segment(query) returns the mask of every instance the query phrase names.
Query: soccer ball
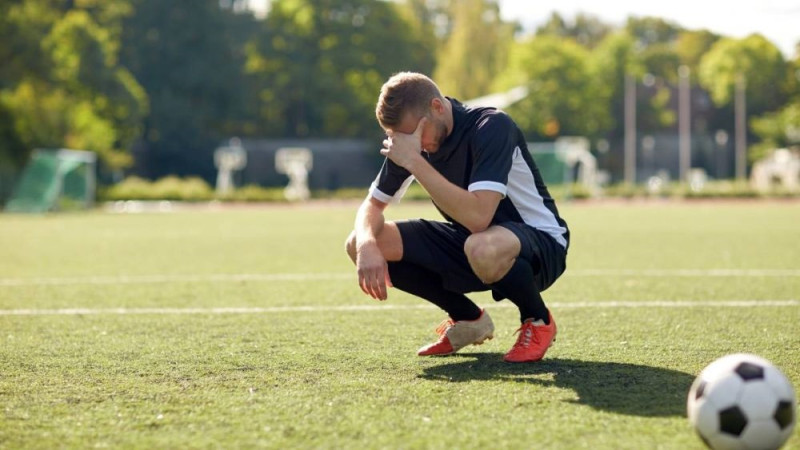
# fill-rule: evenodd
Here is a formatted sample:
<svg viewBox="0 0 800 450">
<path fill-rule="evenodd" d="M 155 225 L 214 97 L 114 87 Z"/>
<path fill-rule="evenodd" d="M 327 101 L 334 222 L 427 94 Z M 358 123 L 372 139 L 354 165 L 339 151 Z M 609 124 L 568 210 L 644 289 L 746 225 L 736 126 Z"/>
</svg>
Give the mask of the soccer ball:
<svg viewBox="0 0 800 450">
<path fill-rule="evenodd" d="M 694 381 L 688 394 L 687 409 L 689 421 L 707 446 L 713 449 L 776 449 L 785 443 L 791 434 L 795 424 L 796 399 L 792 386 L 783 373 L 768 361 L 758 356 L 747 354 L 732 354 L 721 358 L 708 365 Z"/>
</svg>

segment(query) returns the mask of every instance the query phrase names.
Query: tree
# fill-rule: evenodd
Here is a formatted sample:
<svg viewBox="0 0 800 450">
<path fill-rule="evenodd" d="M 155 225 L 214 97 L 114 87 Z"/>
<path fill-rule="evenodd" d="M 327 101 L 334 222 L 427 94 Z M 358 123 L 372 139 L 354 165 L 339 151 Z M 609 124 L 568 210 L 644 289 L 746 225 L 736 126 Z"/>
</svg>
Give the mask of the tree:
<svg viewBox="0 0 800 450">
<path fill-rule="evenodd" d="M 748 155 L 751 161 L 757 160 L 765 156 L 774 149 L 793 146 L 800 146 L 800 100 L 788 105 L 779 111 L 773 113 L 769 113 L 757 118 L 752 119 L 750 123 L 755 134 L 760 138 L 759 142 L 749 148 Z"/>
<path fill-rule="evenodd" d="M 527 85 L 530 95 L 508 109 L 521 128 L 532 137 L 551 139 L 561 135 L 581 135 L 595 137 L 609 126 L 607 103 L 603 98 L 603 91 L 599 88 L 596 75 L 590 62 L 589 51 L 572 40 L 546 36 L 539 36 L 519 43 L 514 47 L 510 57 L 509 67 L 498 81 L 498 91 L 521 85 Z"/>
<path fill-rule="evenodd" d="M 672 43 L 676 40 L 682 31 L 682 27 L 660 18 L 652 17 L 629 17 L 626 24 L 625 29 L 637 41 L 637 46 L 641 49 L 645 49 L 650 46 L 659 44 Z"/>
<path fill-rule="evenodd" d="M 185 175 L 192 174 L 212 179 L 214 171 L 212 152 L 222 139 L 241 132 L 247 128 L 249 96 L 243 70 L 245 60 L 244 43 L 255 28 L 255 20 L 250 14 L 237 12 L 232 8 L 222 8 L 219 0 L 207 0 L 188 2 L 165 2 L 158 0 L 132 0 L 133 13 L 123 22 L 121 59 L 145 89 L 150 100 L 150 113 L 145 119 L 140 142 L 141 150 L 136 173 L 153 179 L 169 174 Z"/>
<path fill-rule="evenodd" d="M 707 30 L 682 30 L 679 34 L 675 43 L 675 50 L 679 57 L 681 64 L 688 66 L 692 73 L 696 73 L 701 59 L 720 38 L 720 36 Z"/>
<path fill-rule="evenodd" d="M 434 75 L 436 82 L 445 93 L 464 100 L 489 94 L 494 79 L 506 64 L 507 50 L 513 40 L 514 25 L 504 22 L 500 16 L 499 6 L 495 0 L 456 0 L 451 2 L 452 30 L 439 51 L 438 62 Z"/>
<path fill-rule="evenodd" d="M 69 127 L 79 133 L 68 133 L 65 139 L 67 146 L 97 151 L 107 164 L 113 168 L 129 166 L 131 160 L 127 151 L 141 132 L 141 123 L 147 111 L 147 98 L 145 92 L 127 69 L 118 65 L 116 50 L 118 44 L 112 41 L 110 32 L 95 23 L 87 11 L 71 10 L 53 28 L 50 34 L 43 42 L 44 48 L 50 53 L 53 64 L 52 76 L 74 102 Z"/>
<path fill-rule="evenodd" d="M 262 136 L 295 137 L 350 137 L 376 134 L 378 128 L 374 116 L 374 106 L 382 83 L 393 73 L 404 70 L 412 70 L 430 73 L 434 64 L 430 48 L 417 28 L 409 24 L 394 3 L 374 0 L 277 0 L 271 4 L 270 12 L 247 47 L 246 71 L 256 87 L 258 117 L 255 131 Z"/>
<path fill-rule="evenodd" d="M 624 133 L 624 124 L 622 120 L 624 116 L 625 76 L 630 75 L 637 79 L 641 79 L 646 70 L 641 61 L 636 55 L 634 38 L 626 32 L 620 31 L 606 36 L 591 53 L 591 61 L 596 78 L 598 100 L 609 110 L 607 127 L 601 131 L 613 138 L 621 138 Z"/>
<path fill-rule="evenodd" d="M 787 104 L 778 111 L 764 114 L 751 120 L 750 125 L 754 133 L 761 140 L 749 148 L 749 157 L 752 162 L 765 156 L 774 149 L 787 147 L 800 148 L 800 51 L 793 60 L 787 64 L 787 75 L 786 92 Z"/>
<path fill-rule="evenodd" d="M 3 4 L 0 22 L 0 35 L 7 36 L 13 51 L 7 65 L 0 69 L 0 110 L 11 119 L 0 134 L 9 150 L 3 159 L 23 164 L 30 149 L 38 147 L 69 147 L 95 151 L 106 165 L 114 170 L 131 162 L 128 152 L 147 107 L 146 97 L 137 82 L 117 60 L 118 43 L 107 29 L 99 25 L 82 4 L 90 1 L 55 5 L 52 1 L 30 0 Z"/>
<path fill-rule="evenodd" d="M 580 44 L 588 48 L 593 48 L 603 40 L 611 31 L 612 27 L 594 16 L 582 13 L 578 13 L 575 18 L 573 23 L 569 23 L 562 18 L 558 13 L 553 12 L 547 22 L 536 30 L 536 36 L 555 36 L 565 38 L 571 38 Z"/>
<path fill-rule="evenodd" d="M 742 39 L 724 38 L 715 43 L 700 61 L 698 77 L 702 86 L 707 89 L 716 105 L 720 107 L 730 105 L 733 101 L 737 77 L 741 75 L 746 81 L 746 100 L 748 115 L 759 115 L 767 111 L 774 111 L 785 103 L 787 66 L 779 49 L 760 34 L 754 34 Z"/>
</svg>

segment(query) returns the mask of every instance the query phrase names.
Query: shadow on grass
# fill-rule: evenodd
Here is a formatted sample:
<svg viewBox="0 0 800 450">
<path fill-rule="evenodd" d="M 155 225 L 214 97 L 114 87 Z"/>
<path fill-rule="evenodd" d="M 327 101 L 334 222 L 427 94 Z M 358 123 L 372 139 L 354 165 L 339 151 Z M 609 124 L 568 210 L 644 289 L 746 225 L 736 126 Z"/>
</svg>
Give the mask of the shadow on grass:
<svg viewBox="0 0 800 450">
<path fill-rule="evenodd" d="M 587 361 L 553 358 L 530 364 L 511 364 L 503 362 L 501 354 L 487 353 L 472 353 L 453 356 L 442 361 L 446 363 L 426 368 L 420 378 L 451 382 L 461 382 L 479 380 L 503 380 L 569 389 L 576 392 L 578 399 L 571 401 L 598 409 L 621 414 L 652 417 L 659 416 L 677 416 L 685 414 L 686 395 L 695 376 L 686 373 L 663 368 L 623 363 Z"/>
</svg>

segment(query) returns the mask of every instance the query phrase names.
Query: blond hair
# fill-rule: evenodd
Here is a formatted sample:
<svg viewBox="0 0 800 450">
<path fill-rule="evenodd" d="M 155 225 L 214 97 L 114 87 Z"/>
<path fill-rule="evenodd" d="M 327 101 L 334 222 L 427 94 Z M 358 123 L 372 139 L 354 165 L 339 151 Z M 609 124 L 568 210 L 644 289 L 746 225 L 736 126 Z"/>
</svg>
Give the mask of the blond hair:
<svg viewBox="0 0 800 450">
<path fill-rule="evenodd" d="M 422 74 L 413 72 L 401 72 L 394 75 L 383 84 L 376 107 L 376 117 L 380 125 L 384 128 L 391 128 L 397 126 L 408 112 L 421 116 L 427 116 L 432 98 L 443 98 L 437 86 L 429 77 Z"/>
</svg>

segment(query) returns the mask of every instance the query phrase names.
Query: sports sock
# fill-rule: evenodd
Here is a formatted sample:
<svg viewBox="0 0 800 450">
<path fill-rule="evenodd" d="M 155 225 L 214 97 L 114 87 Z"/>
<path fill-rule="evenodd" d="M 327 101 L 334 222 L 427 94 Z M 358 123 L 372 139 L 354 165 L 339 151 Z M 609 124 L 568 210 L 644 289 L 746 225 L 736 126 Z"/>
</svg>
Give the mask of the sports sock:
<svg viewBox="0 0 800 450">
<path fill-rule="evenodd" d="M 413 263 L 400 261 L 388 263 L 390 277 L 394 287 L 408 293 L 422 298 L 434 304 L 448 313 L 451 319 L 455 321 L 466 320 L 474 320 L 480 317 L 481 309 L 467 297 L 463 294 L 447 290 L 443 286 L 441 275 Z"/>
<path fill-rule="evenodd" d="M 549 313 L 546 307 L 543 299 L 534 284 L 534 273 L 531 264 L 527 261 L 521 258 L 517 258 L 515 262 L 507 274 L 500 280 L 490 285 L 494 289 L 514 303 L 519 308 L 521 323 L 527 319 L 542 320 L 549 325 Z"/>
</svg>

